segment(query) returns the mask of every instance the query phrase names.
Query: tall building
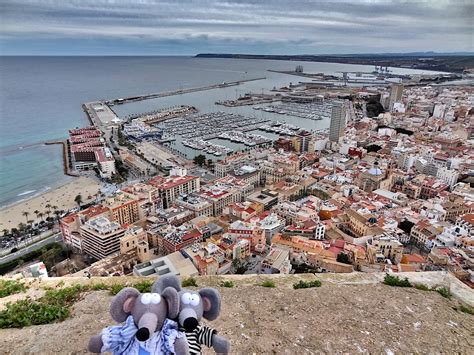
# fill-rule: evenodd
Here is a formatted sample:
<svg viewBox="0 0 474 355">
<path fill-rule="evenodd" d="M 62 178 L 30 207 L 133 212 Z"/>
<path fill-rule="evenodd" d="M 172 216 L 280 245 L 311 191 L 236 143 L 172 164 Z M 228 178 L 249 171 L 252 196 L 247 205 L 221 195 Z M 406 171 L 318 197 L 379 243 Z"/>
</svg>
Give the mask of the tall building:
<svg viewBox="0 0 474 355">
<path fill-rule="evenodd" d="M 160 197 L 163 203 L 163 208 L 169 208 L 174 202 L 181 194 L 189 194 L 200 190 L 200 178 L 192 175 L 187 175 L 186 169 L 182 169 L 182 171 L 178 173 L 171 175 L 170 171 L 170 177 L 166 178 L 159 176 L 154 178 L 147 183 L 158 188 L 159 190 Z"/>
<path fill-rule="evenodd" d="M 329 136 L 329 140 L 332 142 L 338 142 L 343 135 L 346 124 L 346 109 L 345 105 L 343 101 L 334 101 L 331 113 L 331 118 Z"/>
<path fill-rule="evenodd" d="M 389 107 L 390 111 L 392 111 L 395 103 L 397 102 L 401 102 L 404 86 L 401 84 L 393 84 L 391 87 L 390 97 L 389 102 Z"/>
<path fill-rule="evenodd" d="M 139 198 L 131 194 L 120 192 L 115 195 L 110 197 L 106 199 L 104 205 L 109 208 L 111 215 L 113 220 L 117 222 L 121 225 L 125 224 L 128 225 L 132 224 L 139 220 Z"/>
<path fill-rule="evenodd" d="M 103 216 L 87 221 L 80 229 L 80 233 L 83 240 L 83 252 L 99 260 L 117 252 L 120 250 L 120 238 L 124 236 L 125 231 L 118 223 L 109 221 L 110 220 Z"/>
</svg>

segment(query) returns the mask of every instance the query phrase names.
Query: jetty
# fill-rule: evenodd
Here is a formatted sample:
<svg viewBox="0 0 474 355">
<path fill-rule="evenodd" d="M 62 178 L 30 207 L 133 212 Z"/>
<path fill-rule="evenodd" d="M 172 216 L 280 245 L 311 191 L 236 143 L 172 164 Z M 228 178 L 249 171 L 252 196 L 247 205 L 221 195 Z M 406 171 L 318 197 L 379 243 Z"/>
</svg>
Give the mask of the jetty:
<svg viewBox="0 0 474 355">
<path fill-rule="evenodd" d="M 104 101 L 105 104 L 109 106 L 131 102 L 141 101 L 150 99 L 159 98 L 190 93 L 194 92 L 210 90 L 219 88 L 223 88 L 235 86 L 248 82 L 267 79 L 264 77 L 259 77 L 257 78 L 253 78 L 230 82 L 225 82 L 218 84 L 183 89 L 154 93 L 140 95 L 114 99 Z"/>
<path fill-rule="evenodd" d="M 76 173 L 71 169 L 68 151 L 67 141 L 48 141 L 43 144 L 48 145 L 62 145 L 63 157 L 63 166 L 64 174 L 66 175 L 76 177 L 80 175 Z"/>
</svg>

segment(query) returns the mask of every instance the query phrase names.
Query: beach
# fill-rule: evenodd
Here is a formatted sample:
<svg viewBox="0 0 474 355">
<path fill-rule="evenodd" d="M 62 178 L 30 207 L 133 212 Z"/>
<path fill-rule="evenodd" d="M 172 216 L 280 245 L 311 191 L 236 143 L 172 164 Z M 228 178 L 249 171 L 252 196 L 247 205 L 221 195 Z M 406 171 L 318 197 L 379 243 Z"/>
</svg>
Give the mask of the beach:
<svg viewBox="0 0 474 355">
<path fill-rule="evenodd" d="M 77 195 L 81 194 L 83 203 L 87 203 L 94 199 L 101 186 L 100 182 L 96 178 L 81 176 L 76 178 L 72 181 L 64 185 L 48 191 L 43 194 L 4 208 L 0 209 L 0 231 L 4 229 L 10 229 L 18 226 L 19 223 L 26 223 L 27 220 L 40 221 L 41 219 L 36 216 L 34 210 L 44 213 L 43 219 L 47 217 L 45 205 L 49 204 L 56 207 L 60 210 L 67 210 L 78 206 L 74 200 Z M 27 211 L 29 214 L 27 218 L 22 214 Z M 54 217 L 53 210 L 50 209 L 52 218 Z"/>
</svg>

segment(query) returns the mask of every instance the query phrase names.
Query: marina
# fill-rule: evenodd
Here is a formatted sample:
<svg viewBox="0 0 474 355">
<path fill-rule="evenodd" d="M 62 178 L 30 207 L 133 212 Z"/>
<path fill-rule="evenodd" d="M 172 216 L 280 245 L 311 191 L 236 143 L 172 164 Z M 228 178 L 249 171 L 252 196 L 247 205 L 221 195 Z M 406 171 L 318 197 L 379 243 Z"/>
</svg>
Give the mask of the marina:
<svg viewBox="0 0 474 355">
<path fill-rule="evenodd" d="M 285 115 L 312 120 L 318 120 L 329 119 L 331 115 L 332 103 L 329 101 L 325 101 L 321 103 L 302 103 L 284 102 L 279 104 L 264 106 L 254 106 L 253 109 L 258 110 L 262 110 L 266 112 L 270 112 Z"/>
<path fill-rule="evenodd" d="M 252 130 L 271 120 L 261 118 L 247 117 L 238 114 L 228 113 L 219 111 L 210 113 L 198 114 L 192 114 L 170 119 L 156 126 L 165 132 L 170 135 L 178 135 L 186 139 L 194 138 L 198 138 L 206 140 L 216 138 L 222 133 L 230 131 L 243 131 Z"/>
<path fill-rule="evenodd" d="M 214 156 L 219 156 L 233 152 L 233 149 L 228 148 L 222 145 L 212 143 L 208 141 L 205 141 L 201 139 L 190 139 L 188 140 L 183 140 L 182 143 L 184 146 L 192 148 L 196 150 L 201 150 L 206 153 L 216 155 Z"/>
</svg>

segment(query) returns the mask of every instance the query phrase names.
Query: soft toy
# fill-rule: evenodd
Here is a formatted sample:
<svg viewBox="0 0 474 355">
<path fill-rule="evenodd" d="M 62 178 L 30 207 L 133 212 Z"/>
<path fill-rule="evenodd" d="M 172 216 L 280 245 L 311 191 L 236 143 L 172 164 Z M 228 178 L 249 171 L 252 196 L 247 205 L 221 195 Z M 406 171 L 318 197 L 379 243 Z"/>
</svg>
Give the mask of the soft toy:
<svg viewBox="0 0 474 355">
<path fill-rule="evenodd" d="M 152 291 L 158 293 L 165 289 L 173 288 L 178 292 L 180 299 L 180 304 L 179 315 L 176 317 L 180 327 L 179 329 L 185 331 L 190 353 L 193 354 L 200 354 L 202 346 L 212 347 L 216 353 L 224 354 L 228 354 L 230 350 L 230 344 L 228 340 L 217 334 L 216 330 L 209 327 L 198 324 L 202 318 L 211 321 L 216 319 L 220 313 L 221 303 L 221 298 L 219 293 L 216 289 L 210 288 L 204 288 L 198 291 L 198 292 L 181 288 L 180 280 L 175 275 L 166 275 L 156 280 L 152 287 Z"/>
<path fill-rule="evenodd" d="M 180 300 L 177 290 L 170 287 L 164 289 L 159 293 L 141 293 L 135 288 L 127 287 L 122 290 L 113 298 L 110 308 L 110 313 L 113 319 L 118 322 L 126 322 L 122 325 L 105 327 L 100 334 L 92 337 L 89 342 L 88 348 L 90 352 L 98 353 L 103 352 L 111 352 L 115 354 L 138 354 L 142 355 L 155 354 L 189 354 L 189 349 L 184 332 L 178 330 L 178 323 L 167 318 L 175 319 L 179 314 Z"/>
</svg>

